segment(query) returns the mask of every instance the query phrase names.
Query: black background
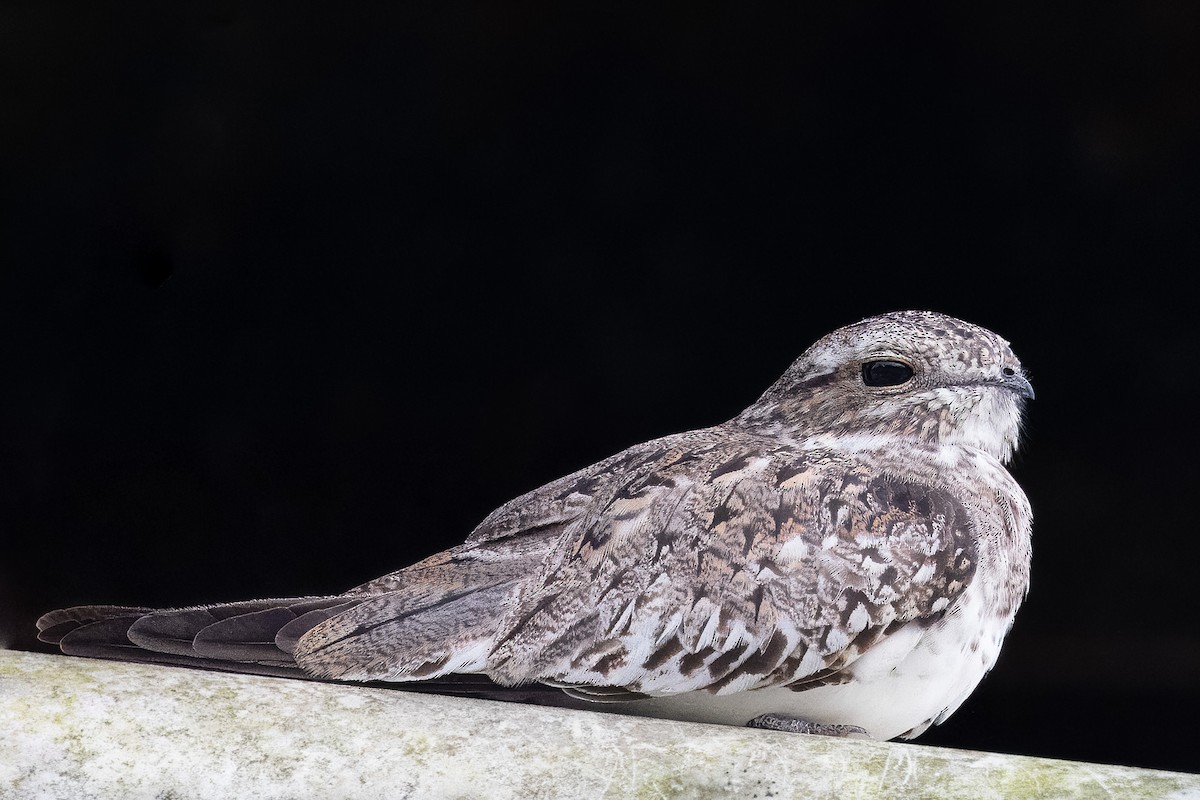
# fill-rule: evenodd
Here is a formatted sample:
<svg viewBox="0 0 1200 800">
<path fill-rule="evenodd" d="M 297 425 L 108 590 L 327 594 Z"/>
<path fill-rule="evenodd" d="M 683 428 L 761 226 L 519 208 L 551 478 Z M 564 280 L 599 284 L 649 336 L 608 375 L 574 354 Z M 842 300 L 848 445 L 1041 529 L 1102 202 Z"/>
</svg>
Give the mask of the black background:
<svg viewBox="0 0 1200 800">
<path fill-rule="evenodd" d="M 1185 2 L 1010 4 L 910 3 L 888 10 L 847 2 L 774 13 L 665 4 L 652 10 L 523 3 L 397 3 L 391 8 L 167 4 L 106 8 L 32 2 L 0 5 L 0 323 L 4 341 L 0 398 L 0 626 L 10 647 L 36 648 L 31 623 L 45 609 L 90 601 L 157 605 L 334 592 L 460 541 L 489 510 L 515 495 L 643 439 L 726 420 L 751 401 L 811 342 L 833 328 L 885 310 L 928 307 L 988 326 L 1012 341 L 1038 389 L 1015 472 L 1035 506 L 1034 586 L 997 668 L 953 719 L 921 739 L 928 743 L 1199 771 L 1200 633 L 1197 617 L 1197 309 L 1188 273 L 1198 264 L 1197 6 Z"/>
</svg>

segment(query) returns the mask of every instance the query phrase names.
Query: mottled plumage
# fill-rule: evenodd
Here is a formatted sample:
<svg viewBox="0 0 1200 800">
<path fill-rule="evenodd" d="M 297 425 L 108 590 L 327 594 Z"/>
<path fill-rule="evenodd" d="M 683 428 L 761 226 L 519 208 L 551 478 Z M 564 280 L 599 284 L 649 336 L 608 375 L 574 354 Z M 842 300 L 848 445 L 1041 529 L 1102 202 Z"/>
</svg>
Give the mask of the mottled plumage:
<svg viewBox="0 0 1200 800">
<path fill-rule="evenodd" d="M 785 715 L 820 724 L 859 726 L 876 737 L 915 736 L 956 709 L 991 667 L 1028 585 L 1031 513 L 1024 494 L 1003 466 L 1016 447 L 1024 401 L 1033 393 L 1006 341 L 986 330 L 937 313 L 900 312 L 864 320 L 818 340 L 755 404 L 727 423 L 646 442 L 512 500 L 486 518 L 463 544 L 337 596 L 256 601 L 174 611 L 93 606 L 53 612 L 39 620 L 42 638 L 74 654 L 161 661 L 348 680 L 431 681 L 434 687 L 496 696 L 511 686 L 524 698 L 578 700 L 629 713 L 742 724 L 761 714 Z"/>
</svg>

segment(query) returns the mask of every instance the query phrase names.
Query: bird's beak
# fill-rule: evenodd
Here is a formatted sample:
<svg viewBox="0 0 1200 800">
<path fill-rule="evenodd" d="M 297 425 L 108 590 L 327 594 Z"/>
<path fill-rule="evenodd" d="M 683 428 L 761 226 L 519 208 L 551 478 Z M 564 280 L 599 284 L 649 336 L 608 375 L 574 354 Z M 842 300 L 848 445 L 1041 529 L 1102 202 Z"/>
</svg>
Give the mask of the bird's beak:
<svg viewBox="0 0 1200 800">
<path fill-rule="evenodd" d="M 1031 400 L 1035 398 L 1035 393 L 1031 384 L 1024 375 L 1018 373 L 1013 375 L 1004 377 L 1000 384 L 1022 397 Z"/>
</svg>

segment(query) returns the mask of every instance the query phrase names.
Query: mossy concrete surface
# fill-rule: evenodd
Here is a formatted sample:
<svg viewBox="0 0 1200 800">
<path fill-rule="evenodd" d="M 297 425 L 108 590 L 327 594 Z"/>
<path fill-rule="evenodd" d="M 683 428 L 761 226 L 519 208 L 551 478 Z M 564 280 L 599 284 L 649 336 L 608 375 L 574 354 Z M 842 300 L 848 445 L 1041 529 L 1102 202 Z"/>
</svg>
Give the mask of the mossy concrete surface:
<svg viewBox="0 0 1200 800">
<path fill-rule="evenodd" d="M 1200 775 L 876 742 L 832 739 L 338 685 L 0 650 L 0 798 L 126 798 L 305 798 L 723 798 L 1170 798 L 1200 800 Z"/>
</svg>

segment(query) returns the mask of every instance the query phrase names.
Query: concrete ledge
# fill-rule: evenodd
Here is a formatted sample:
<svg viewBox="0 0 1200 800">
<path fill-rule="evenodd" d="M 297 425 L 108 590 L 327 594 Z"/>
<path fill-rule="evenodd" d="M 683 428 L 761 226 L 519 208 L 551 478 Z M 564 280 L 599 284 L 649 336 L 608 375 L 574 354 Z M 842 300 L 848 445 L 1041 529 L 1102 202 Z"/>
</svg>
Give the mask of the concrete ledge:
<svg viewBox="0 0 1200 800">
<path fill-rule="evenodd" d="M 523 798 L 653 798 L 730 796 L 792 798 L 1167 798 L 1200 800 L 1200 775 L 1195 775 L 887 743 L 840 740 L 301 681 L 5 651 L 0 656 L 0 798 L 130 798 Z"/>
</svg>

